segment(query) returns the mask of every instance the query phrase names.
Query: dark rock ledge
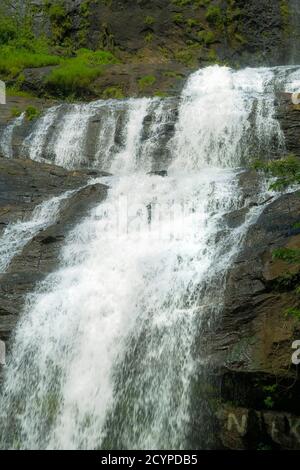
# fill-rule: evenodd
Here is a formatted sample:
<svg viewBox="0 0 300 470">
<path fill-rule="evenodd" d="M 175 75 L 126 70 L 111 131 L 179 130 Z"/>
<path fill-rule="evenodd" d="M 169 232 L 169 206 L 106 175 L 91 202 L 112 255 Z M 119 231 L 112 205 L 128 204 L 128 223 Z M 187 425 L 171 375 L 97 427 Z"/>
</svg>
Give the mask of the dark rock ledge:
<svg viewBox="0 0 300 470">
<path fill-rule="evenodd" d="M 284 314 L 288 308 L 299 306 L 299 298 L 295 293 L 295 289 L 300 283 L 300 265 L 290 265 L 284 261 L 272 259 L 272 251 L 278 247 L 300 248 L 300 230 L 292 227 L 300 220 L 300 191 L 284 195 L 271 202 L 248 232 L 243 248 L 228 275 L 223 316 L 219 322 L 213 335 L 208 334 L 206 346 L 210 359 L 210 372 L 213 382 L 218 384 L 218 393 L 221 398 L 215 408 L 218 421 L 220 441 L 225 448 L 236 449 L 300 449 L 300 387 L 299 366 L 292 364 L 293 342 L 300 339 L 300 321 L 293 317 L 289 317 Z"/>
</svg>

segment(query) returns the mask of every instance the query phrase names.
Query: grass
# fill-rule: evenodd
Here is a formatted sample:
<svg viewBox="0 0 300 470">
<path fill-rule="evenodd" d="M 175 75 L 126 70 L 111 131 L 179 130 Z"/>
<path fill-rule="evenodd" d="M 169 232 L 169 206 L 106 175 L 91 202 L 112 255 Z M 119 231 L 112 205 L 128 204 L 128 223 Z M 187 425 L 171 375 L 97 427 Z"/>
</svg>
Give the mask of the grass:
<svg viewBox="0 0 300 470">
<path fill-rule="evenodd" d="M 118 63 L 118 61 L 112 53 L 102 50 L 94 51 L 87 49 L 80 49 L 71 56 L 66 56 L 67 48 L 53 47 L 49 40 L 43 37 L 38 38 L 33 35 L 32 30 L 28 25 L 18 25 L 16 21 L 1 14 L 1 6 L 0 8 L 0 77 L 5 80 L 13 81 L 13 87 L 11 91 L 19 92 L 22 83 L 24 79 L 23 71 L 28 68 L 37 68 L 49 66 L 55 66 L 45 80 L 45 86 L 50 93 L 54 92 L 57 96 L 66 97 L 72 95 L 76 96 L 83 90 L 89 89 L 91 84 L 103 71 L 104 65 Z M 64 15 L 63 6 L 59 3 L 52 5 L 48 1 L 49 13 L 52 22 L 60 21 Z M 116 90 L 110 93 L 120 95 Z"/>
<path fill-rule="evenodd" d="M 58 65 L 61 61 L 59 57 L 49 54 L 41 52 L 36 52 L 28 50 L 11 45 L 8 45 L 0 47 L 0 73 L 5 77 L 14 78 L 18 76 L 24 69 L 29 68 L 35 68 L 54 65 Z"/>
<path fill-rule="evenodd" d="M 88 89 L 91 84 L 103 71 L 103 65 L 117 63 L 119 62 L 112 53 L 105 51 L 91 51 L 86 49 L 82 49 L 77 52 L 75 57 L 63 60 L 58 68 L 54 68 L 46 80 L 46 83 L 49 88 L 59 94 L 65 96 L 72 94 L 76 94 L 83 90 Z"/>
</svg>

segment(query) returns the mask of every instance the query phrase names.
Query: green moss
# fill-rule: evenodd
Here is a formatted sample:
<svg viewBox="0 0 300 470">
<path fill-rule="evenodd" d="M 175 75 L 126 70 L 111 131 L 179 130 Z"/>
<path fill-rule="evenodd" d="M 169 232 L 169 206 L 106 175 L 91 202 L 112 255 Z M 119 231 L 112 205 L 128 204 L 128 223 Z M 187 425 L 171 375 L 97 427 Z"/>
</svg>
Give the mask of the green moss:
<svg viewBox="0 0 300 470">
<path fill-rule="evenodd" d="M 154 94 L 155 97 L 164 98 L 165 98 L 169 95 L 165 92 L 161 91 L 156 91 Z"/>
<path fill-rule="evenodd" d="M 198 34 L 197 35 L 201 42 L 202 43 L 207 46 L 215 42 L 216 42 L 216 36 L 214 32 L 212 31 L 203 30 L 203 31 L 198 32 Z"/>
<path fill-rule="evenodd" d="M 143 77 L 138 80 L 138 85 L 140 90 L 144 90 L 151 87 L 155 84 L 156 80 L 156 77 L 153 75 L 148 75 Z"/>
<path fill-rule="evenodd" d="M 280 3 L 280 10 L 283 21 L 285 25 L 289 23 L 290 13 L 289 9 L 289 5 L 288 0 L 281 0 Z"/>
<path fill-rule="evenodd" d="M 210 5 L 207 9 L 205 17 L 209 24 L 210 24 L 216 27 L 220 27 L 223 23 L 223 17 L 221 8 L 218 6 Z"/>
<path fill-rule="evenodd" d="M 175 59 L 188 67 L 196 66 L 197 62 L 197 57 L 198 57 L 201 50 L 197 44 L 195 45 L 193 44 L 183 49 L 180 50 L 175 53 Z"/>
<path fill-rule="evenodd" d="M 121 87 L 117 86 L 112 86 L 107 88 L 106 88 L 103 93 L 102 96 L 103 99 L 122 99 L 125 97 Z"/>
<path fill-rule="evenodd" d="M 40 115 L 41 114 L 39 110 L 33 106 L 31 105 L 32 106 L 28 106 L 25 111 L 26 118 L 30 121 L 38 118 Z"/>
<path fill-rule="evenodd" d="M 54 44 L 63 44 L 64 39 L 66 38 L 72 26 L 72 23 L 70 17 L 67 13 L 64 4 L 63 0 L 61 0 L 54 3 L 50 1 L 46 1 L 44 7 L 47 14 L 50 20 L 51 26 L 52 40 Z"/>
<path fill-rule="evenodd" d="M 149 43 L 153 41 L 154 36 L 153 33 L 149 32 L 145 35 L 145 41 Z"/>
<path fill-rule="evenodd" d="M 177 14 L 173 14 L 172 19 L 172 20 L 174 23 L 179 25 L 184 23 L 184 18 L 182 14 L 180 13 L 175 13 Z"/>
<path fill-rule="evenodd" d="M 186 20 L 186 24 L 190 29 L 196 27 L 200 26 L 199 25 L 199 21 L 193 18 L 190 18 Z"/>
<path fill-rule="evenodd" d="M 150 16 L 146 16 L 144 20 L 144 24 L 148 25 L 149 26 L 153 25 L 155 22 L 155 21 L 154 17 L 153 17 L 149 15 Z"/>
<path fill-rule="evenodd" d="M 167 71 L 163 73 L 163 76 L 169 78 L 181 79 L 183 76 L 183 75 L 178 73 L 174 71 Z"/>
</svg>

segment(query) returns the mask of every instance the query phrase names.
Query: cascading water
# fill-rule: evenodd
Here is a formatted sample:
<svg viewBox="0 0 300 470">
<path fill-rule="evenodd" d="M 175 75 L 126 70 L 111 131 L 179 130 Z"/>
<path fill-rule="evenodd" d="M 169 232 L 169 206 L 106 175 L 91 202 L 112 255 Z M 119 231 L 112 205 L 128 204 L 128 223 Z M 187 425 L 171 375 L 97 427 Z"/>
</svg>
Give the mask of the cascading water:
<svg viewBox="0 0 300 470">
<path fill-rule="evenodd" d="M 54 160 L 69 167 L 81 166 L 89 158 L 91 165 L 110 170 L 115 175 L 99 180 L 109 185 L 107 200 L 93 210 L 68 236 L 62 252 L 60 268 L 52 274 L 28 297 L 15 336 L 13 351 L 7 367 L 0 405 L 0 446 L 4 448 L 97 449 L 186 449 L 191 447 L 190 435 L 193 424 L 193 380 L 205 380 L 204 369 L 208 359 L 200 347 L 204 325 L 212 327 L 221 313 L 226 274 L 248 228 L 263 210 L 264 190 L 256 196 L 255 205 L 245 198 L 239 183 L 241 167 L 254 152 L 271 154 L 281 150 L 284 144 L 280 128 L 274 117 L 274 94 L 277 71 L 273 69 L 248 69 L 238 72 L 218 66 L 199 71 L 190 77 L 181 98 L 176 126 L 172 125 L 174 103 L 168 100 L 148 99 L 96 103 L 71 107 L 57 138 L 51 138 Z M 212 444 L 212 424 L 205 413 L 208 406 L 204 395 L 198 410 L 197 448 L 209 448 Z M 247 208 L 245 220 L 231 229 L 226 222 L 226 214 L 241 208 Z M 147 173 L 157 168 L 159 145 L 167 176 Z M 40 134 L 41 140 L 49 139 L 44 129 Z M 34 138 L 39 139 L 38 123 Z M 42 141 L 37 148 L 45 148 Z M 83 121 L 79 125 L 79 112 Z"/>
<path fill-rule="evenodd" d="M 8 225 L 0 238 L 0 273 L 4 272 L 14 257 L 21 252 L 25 245 L 42 229 L 44 229 L 53 224 L 57 218 L 61 204 L 72 195 L 75 191 L 67 191 L 61 195 L 50 199 L 42 203 L 35 208 L 32 215 L 30 220 L 21 221 Z"/>
<path fill-rule="evenodd" d="M 0 140 L 0 150 L 2 154 L 8 158 L 14 157 L 13 156 L 13 152 L 12 145 L 13 135 L 16 128 L 22 125 L 24 118 L 24 114 L 21 114 L 21 115 L 13 120 L 13 122 L 8 125 L 4 130 Z"/>
</svg>

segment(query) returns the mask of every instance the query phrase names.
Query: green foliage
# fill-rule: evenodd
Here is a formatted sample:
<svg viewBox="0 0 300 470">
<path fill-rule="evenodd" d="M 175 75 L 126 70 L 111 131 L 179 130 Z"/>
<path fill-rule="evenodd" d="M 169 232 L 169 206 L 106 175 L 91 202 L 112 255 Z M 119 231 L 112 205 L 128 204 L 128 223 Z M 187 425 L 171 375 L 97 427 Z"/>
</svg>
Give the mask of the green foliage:
<svg viewBox="0 0 300 470">
<path fill-rule="evenodd" d="M 40 111 L 36 108 L 33 106 L 28 106 L 25 111 L 26 119 L 27 117 L 28 121 L 31 121 L 38 118 L 40 115 Z"/>
<path fill-rule="evenodd" d="M 24 20 L 20 26 L 15 18 L 2 15 L 0 21 L 0 74 L 5 78 L 16 78 L 26 68 L 40 67 L 59 64 L 60 58 L 54 55 L 49 52 L 49 46 L 47 41 L 44 37 L 36 38 L 33 34 L 29 22 Z"/>
<path fill-rule="evenodd" d="M 212 31 L 203 30 L 203 31 L 198 32 L 197 36 L 204 45 L 209 45 L 215 42 L 216 41 L 216 37 L 214 32 Z"/>
<path fill-rule="evenodd" d="M 293 155 L 290 155 L 284 159 L 267 162 L 268 163 L 257 161 L 254 165 L 255 169 L 264 171 L 268 175 L 277 180 L 269 187 L 274 190 L 281 190 L 289 187 L 298 185 L 300 182 L 300 162 L 298 158 Z M 275 250 L 272 252 L 273 259 L 281 260 L 290 264 L 300 264 L 300 249 L 283 247 Z M 279 283 L 280 287 L 285 287 L 287 290 L 293 288 L 298 296 L 300 295 L 300 289 L 299 285 L 295 290 L 295 284 L 299 282 L 299 273 L 292 274 L 288 273 L 279 279 Z M 286 316 L 292 316 L 300 320 L 300 310 L 297 308 L 290 308 L 284 312 Z M 294 228 L 299 228 L 300 224 L 294 224 Z"/>
<path fill-rule="evenodd" d="M 267 163 L 259 161 L 255 162 L 254 167 L 257 170 L 261 170 L 271 177 L 277 180 L 270 185 L 270 189 L 275 190 L 281 190 L 286 188 L 300 183 L 300 160 L 292 154 L 283 159 L 267 162 Z"/>
<path fill-rule="evenodd" d="M 294 308 L 291 308 L 287 309 L 285 313 L 287 317 L 288 316 L 291 316 L 299 320 L 300 320 L 300 309 Z M 297 291 L 299 289 L 298 287 Z"/>
<path fill-rule="evenodd" d="M 112 86 L 107 88 L 106 88 L 103 93 L 102 96 L 103 99 L 123 99 L 124 97 L 123 91 L 122 91 L 121 87 L 117 86 Z"/>
<path fill-rule="evenodd" d="M 150 26 L 154 24 L 155 22 L 155 21 L 154 17 L 153 17 L 149 15 L 150 16 L 146 16 L 144 20 L 144 24 Z"/>
<path fill-rule="evenodd" d="M 280 248 L 273 251 L 272 255 L 274 259 L 279 259 L 289 263 L 299 263 L 300 261 L 300 249 Z"/>
<path fill-rule="evenodd" d="M 207 9 L 205 17 L 209 24 L 213 25 L 216 27 L 220 27 L 223 23 L 223 17 L 221 8 L 218 6 L 210 5 Z"/>
<path fill-rule="evenodd" d="M 13 20 L 12 18 L 6 17 L 1 15 L 0 18 L 0 44 L 2 45 L 7 44 L 11 41 L 16 39 L 18 35 L 17 25 L 16 24 Z"/>
<path fill-rule="evenodd" d="M 271 396 L 267 396 L 264 401 L 265 406 L 269 409 L 273 409 L 275 404 L 275 403 Z"/>
<path fill-rule="evenodd" d="M 177 13 L 172 16 L 172 20 L 175 24 L 179 24 L 178 25 L 183 23 L 184 21 L 183 15 L 181 13 Z"/>
<path fill-rule="evenodd" d="M 54 69 L 46 80 L 46 82 L 50 89 L 61 95 L 66 96 L 72 94 L 77 94 L 85 89 L 89 89 L 90 85 L 103 71 L 103 65 L 117 63 L 119 62 L 114 55 L 107 51 L 91 51 L 87 49 L 82 49 L 77 52 L 76 57 L 64 60 L 59 67 Z"/>
<path fill-rule="evenodd" d="M 144 90 L 154 85 L 156 81 L 156 77 L 153 75 L 148 75 L 143 77 L 138 80 L 138 83 L 140 90 Z"/>
<path fill-rule="evenodd" d="M 32 51 L 25 48 L 21 48 L 10 45 L 0 47 L 0 74 L 3 74 L 4 77 L 9 77 L 13 78 L 18 76 L 25 68 L 31 68 L 47 66 L 54 65 L 58 65 L 61 61 L 59 57 L 52 55 L 44 53 Z"/>
<path fill-rule="evenodd" d="M 150 42 L 152 41 L 154 37 L 153 33 L 149 32 L 145 35 L 145 41 L 149 43 Z"/>
<path fill-rule="evenodd" d="M 193 18 L 190 18 L 186 20 L 186 24 L 188 27 L 189 28 L 194 28 L 198 26 L 199 26 L 199 21 Z"/>
<path fill-rule="evenodd" d="M 191 67 L 197 64 L 197 58 L 201 49 L 201 46 L 193 44 L 189 46 L 176 52 L 175 55 L 176 60 L 189 67 Z"/>
<path fill-rule="evenodd" d="M 264 400 L 264 405 L 269 409 L 273 409 L 275 405 L 276 393 L 277 395 L 278 388 L 278 384 L 275 383 L 275 384 L 264 386 L 263 387 L 263 392 L 267 395 L 265 399 Z"/>
<path fill-rule="evenodd" d="M 19 117 L 22 113 L 22 111 L 17 107 L 12 107 L 11 112 L 11 117 L 15 118 Z"/>
<path fill-rule="evenodd" d="M 63 0 L 61 0 L 54 3 L 51 1 L 47 1 L 45 4 L 45 8 L 46 12 L 49 17 L 51 25 L 52 39 L 53 43 L 58 44 L 63 44 L 63 41 L 66 36 L 72 25 L 70 17 L 67 13 L 64 4 Z"/>
</svg>

